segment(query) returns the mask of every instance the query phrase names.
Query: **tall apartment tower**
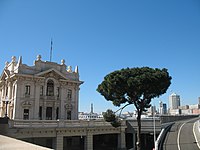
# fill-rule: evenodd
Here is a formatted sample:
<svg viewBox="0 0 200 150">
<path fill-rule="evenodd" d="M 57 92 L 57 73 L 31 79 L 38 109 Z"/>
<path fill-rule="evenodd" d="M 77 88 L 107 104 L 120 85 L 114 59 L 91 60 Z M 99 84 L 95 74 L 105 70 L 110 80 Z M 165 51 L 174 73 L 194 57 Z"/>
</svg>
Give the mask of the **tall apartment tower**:
<svg viewBox="0 0 200 150">
<path fill-rule="evenodd" d="M 167 105 L 161 101 L 159 101 L 159 114 L 163 115 L 161 114 L 167 114 Z"/>
<path fill-rule="evenodd" d="M 78 66 L 73 71 L 71 66 L 67 66 L 64 60 L 61 60 L 61 64 L 53 62 L 47 61 L 42 61 L 41 57 L 39 54 L 32 67 L 22 63 L 22 58 L 21 56 L 17 62 L 16 57 L 13 56 L 10 63 L 7 62 L 3 71 L 0 77 L 0 117 L 7 116 L 11 119 L 30 120 L 55 120 L 59 119 L 68 120 L 74 120 L 78 119 L 78 111 L 79 91 L 79 87 L 83 82 L 79 80 Z"/>
<path fill-rule="evenodd" d="M 180 105 L 180 95 L 175 94 L 177 93 L 172 93 L 169 97 L 169 108 L 172 109 L 178 109 L 178 108 Z"/>
</svg>

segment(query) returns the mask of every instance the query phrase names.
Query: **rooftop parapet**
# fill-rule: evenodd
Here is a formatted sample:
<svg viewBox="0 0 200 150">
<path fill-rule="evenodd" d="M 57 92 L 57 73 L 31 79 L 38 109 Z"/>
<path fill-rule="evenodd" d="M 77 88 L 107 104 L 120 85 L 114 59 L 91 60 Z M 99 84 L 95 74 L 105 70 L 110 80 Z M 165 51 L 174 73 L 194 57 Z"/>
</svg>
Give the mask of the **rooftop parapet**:
<svg viewBox="0 0 200 150">
<path fill-rule="evenodd" d="M 34 62 L 34 66 L 29 66 L 25 64 L 22 63 L 22 57 L 20 56 L 17 62 L 15 56 L 12 56 L 12 58 L 11 62 L 7 62 L 6 61 L 4 70 L 8 70 L 6 71 L 11 75 L 15 73 L 21 74 L 34 75 L 39 73 L 50 69 L 54 69 L 58 71 L 64 75 L 65 76 L 71 79 L 75 80 L 79 80 L 79 74 L 78 67 L 77 65 L 73 71 L 72 66 L 67 66 L 64 59 L 62 59 L 60 64 L 56 63 L 57 62 L 43 61 L 41 55 L 38 55 L 35 61 Z"/>
</svg>

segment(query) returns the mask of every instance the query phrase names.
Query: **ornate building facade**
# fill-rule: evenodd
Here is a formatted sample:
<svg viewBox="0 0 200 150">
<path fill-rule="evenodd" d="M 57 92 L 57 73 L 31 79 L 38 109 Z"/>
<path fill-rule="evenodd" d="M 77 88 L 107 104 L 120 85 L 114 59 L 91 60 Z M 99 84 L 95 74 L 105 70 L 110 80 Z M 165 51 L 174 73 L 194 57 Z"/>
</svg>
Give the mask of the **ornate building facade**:
<svg viewBox="0 0 200 150">
<path fill-rule="evenodd" d="M 10 63 L 6 62 L 5 67 L 1 75 L 0 80 L 0 117 L 8 116 L 10 119 L 29 120 L 77 120 L 78 118 L 79 89 L 79 87 L 83 82 L 79 80 L 79 74 L 77 65 L 74 71 L 73 71 L 71 66 L 67 66 L 65 63 L 65 60 L 61 60 L 61 64 L 55 63 L 56 62 L 42 61 L 40 54 L 35 61 L 33 66 L 29 66 L 22 63 L 22 57 L 19 57 L 18 62 L 14 56 L 13 56 Z"/>
</svg>

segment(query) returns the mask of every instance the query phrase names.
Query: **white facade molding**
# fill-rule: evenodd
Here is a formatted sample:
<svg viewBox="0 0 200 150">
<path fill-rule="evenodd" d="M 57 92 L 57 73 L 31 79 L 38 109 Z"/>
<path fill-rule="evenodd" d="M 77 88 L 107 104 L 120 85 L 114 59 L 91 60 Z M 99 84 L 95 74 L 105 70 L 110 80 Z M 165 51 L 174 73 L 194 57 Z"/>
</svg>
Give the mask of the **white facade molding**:
<svg viewBox="0 0 200 150">
<path fill-rule="evenodd" d="M 68 119 L 73 120 L 78 119 L 78 97 L 79 92 L 76 91 L 83 82 L 79 80 L 78 68 L 76 68 L 74 72 L 70 66 L 70 70 L 67 70 L 68 66 L 65 65 L 65 61 L 63 59 L 60 64 L 54 62 L 42 61 L 40 54 L 34 62 L 34 66 L 29 66 L 22 63 L 22 58 L 21 56 L 17 62 L 16 57 L 12 57 L 12 59 L 10 63 L 7 62 L 3 71 L 0 77 L 0 101 L 3 101 L 7 96 L 11 104 L 7 106 L 9 111 L 8 114 L 10 119 L 31 119 L 38 120 L 40 119 L 45 120 Z M 0 118 L 5 114 L 5 106 L 0 102 Z M 72 93 L 70 101 L 67 97 L 67 92 L 68 88 L 72 90 Z M 26 114 L 26 117 L 23 115 Z"/>
</svg>

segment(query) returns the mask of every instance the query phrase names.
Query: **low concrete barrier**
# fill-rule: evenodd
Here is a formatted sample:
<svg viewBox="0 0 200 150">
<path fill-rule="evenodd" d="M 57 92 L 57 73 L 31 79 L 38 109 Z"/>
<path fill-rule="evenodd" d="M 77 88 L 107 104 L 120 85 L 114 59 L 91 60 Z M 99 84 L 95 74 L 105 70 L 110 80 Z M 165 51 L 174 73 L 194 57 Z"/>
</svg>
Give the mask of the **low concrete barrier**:
<svg viewBox="0 0 200 150">
<path fill-rule="evenodd" d="M 171 115 L 170 116 L 168 115 L 164 115 L 160 116 L 160 118 L 161 124 L 170 122 L 174 122 L 175 121 L 188 119 L 197 117 L 200 115 L 173 115 L 175 116 Z"/>
<path fill-rule="evenodd" d="M 8 122 L 9 118 L 8 118 L 2 117 L 4 118 L 0 118 L 0 134 L 5 135 L 6 135 L 6 134 L 8 130 Z"/>
<path fill-rule="evenodd" d="M 165 124 L 163 129 L 161 131 L 156 141 L 155 142 L 155 150 L 162 150 L 163 148 L 162 149 L 164 141 L 164 140 L 168 131 L 169 131 L 171 127 L 174 123 L 175 122 L 173 122 Z"/>
<path fill-rule="evenodd" d="M 48 128 L 57 127 L 61 127 L 65 128 L 70 127 L 100 127 L 109 126 L 110 128 L 111 124 L 110 123 L 103 120 L 92 120 L 88 121 L 82 120 L 9 120 L 9 127 L 12 128 L 39 128 L 43 127 Z M 126 123 L 125 121 L 122 121 L 122 124 L 123 126 L 127 124 Z"/>
</svg>

